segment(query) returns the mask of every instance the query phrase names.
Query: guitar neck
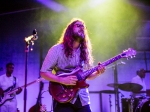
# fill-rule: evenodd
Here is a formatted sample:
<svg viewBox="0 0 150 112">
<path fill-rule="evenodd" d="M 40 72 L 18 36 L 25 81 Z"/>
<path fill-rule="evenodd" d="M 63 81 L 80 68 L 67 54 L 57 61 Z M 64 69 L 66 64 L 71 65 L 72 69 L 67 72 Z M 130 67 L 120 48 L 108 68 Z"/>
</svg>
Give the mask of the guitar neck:
<svg viewBox="0 0 150 112">
<path fill-rule="evenodd" d="M 122 56 L 127 55 L 124 53 L 122 53 L 118 55 L 113 57 L 114 58 L 111 58 L 106 61 L 102 63 L 101 64 L 101 65 L 106 66 L 122 58 Z M 82 78 L 85 79 L 91 74 L 96 71 L 97 71 L 99 66 L 95 66 L 95 67 L 90 69 L 90 70 L 85 71 L 82 75 Z"/>
<path fill-rule="evenodd" d="M 20 88 L 24 89 L 23 88 L 33 84 L 37 82 L 38 81 L 33 81 L 29 83 L 20 87 Z"/>
<path fill-rule="evenodd" d="M 102 63 L 103 66 L 106 66 L 120 59 L 121 59 L 123 54 L 120 54 L 116 56 Z"/>
<path fill-rule="evenodd" d="M 40 81 L 45 79 L 41 78 L 40 79 L 33 81 L 27 84 L 20 87 L 22 89 L 37 82 L 41 82 Z M 9 92 L 7 93 L 10 94 L 11 94 L 19 90 L 17 89 L 19 88 L 17 88 Z"/>
</svg>

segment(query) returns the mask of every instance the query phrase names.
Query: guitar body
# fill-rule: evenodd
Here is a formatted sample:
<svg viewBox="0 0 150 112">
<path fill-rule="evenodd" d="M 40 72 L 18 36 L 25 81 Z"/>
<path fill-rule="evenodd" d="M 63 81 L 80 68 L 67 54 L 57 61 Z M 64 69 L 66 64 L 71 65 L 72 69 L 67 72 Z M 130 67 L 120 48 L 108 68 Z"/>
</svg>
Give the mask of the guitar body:
<svg viewBox="0 0 150 112">
<path fill-rule="evenodd" d="M 78 77 L 82 71 L 83 70 L 79 69 L 77 70 L 76 70 L 70 73 L 67 73 L 59 75 L 57 76 L 64 77 L 74 75 L 78 78 L 79 82 L 78 80 L 75 86 L 67 86 L 59 83 L 53 82 L 49 82 L 49 91 L 53 98 L 57 101 L 61 103 L 66 103 L 72 100 L 75 96 L 79 89 L 84 88 L 86 88 L 90 86 L 84 81 L 86 80 L 80 80 Z"/>
<path fill-rule="evenodd" d="M 1 96 L 0 101 L 0 106 L 4 104 L 6 101 L 11 100 L 14 98 L 14 95 L 9 95 L 6 93 L 4 93 L 4 96 Z"/>
</svg>

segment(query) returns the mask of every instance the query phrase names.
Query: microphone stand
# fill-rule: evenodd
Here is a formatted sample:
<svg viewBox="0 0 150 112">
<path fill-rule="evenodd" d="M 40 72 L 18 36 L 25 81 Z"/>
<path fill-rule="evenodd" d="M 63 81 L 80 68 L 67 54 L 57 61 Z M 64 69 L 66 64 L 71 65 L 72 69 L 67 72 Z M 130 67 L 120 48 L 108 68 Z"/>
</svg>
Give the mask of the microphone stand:
<svg viewBox="0 0 150 112">
<path fill-rule="evenodd" d="M 120 107 L 119 104 L 120 106 L 119 101 L 119 94 L 118 87 L 116 87 L 114 88 L 115 92 L 115 112 L 120 112 Z M 117 67 L 116 62 L 113 68 L 114 70 L 114 83 L 118 83 L 118 76 Z"/>
<path fill-rule="evenodd" d="M 37 32 L 36 32 L 36 29 L 35 30 L 33 30 L 33 35 L 28 37 L 25 37 L 25 44 L 27 45 L 25 46 L 25 84 L 24 84 L 25 88 L 24 88 L 24 112 L 26 112 L 26 100 L 27 100 L 27 90 L 26 87 L 27 87 L 27 62 L 28 62 L 28 53 L 31 50 L 32 52 L 33 48 L 31 47 L 31 49 L 29 48 L 29 46 L 31 42 L 32 47 L 34 45 L 34 40 L 36 40 L 37 39 Z M 30 38 L 29 37 L 30 37 Z M 29 38 L 29 39 L 28 38 Z M 28 39 L 28 40 L 27 40 Z"/>
<path fill-rule="evenodd" d="M 27 91 L 26 87 L 27 83 L 27 69 L 28 55 L 29 49 L 29 45 L 26 41 L 25 54 L 25 82 L 24 95 L 24 112 L 26 112 L 26 105 Z"/>
</svg>

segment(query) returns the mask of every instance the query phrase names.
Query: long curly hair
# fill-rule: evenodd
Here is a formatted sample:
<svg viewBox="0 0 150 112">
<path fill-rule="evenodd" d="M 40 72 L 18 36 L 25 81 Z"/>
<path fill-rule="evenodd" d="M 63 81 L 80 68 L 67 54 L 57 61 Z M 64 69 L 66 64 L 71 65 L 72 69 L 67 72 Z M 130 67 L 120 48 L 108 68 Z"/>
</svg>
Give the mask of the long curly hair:
<svg viewBox="0 0 150 112">
<path fill-rule="evenodd" d="M 80 46 L 80 52 L 81 50 L 80 57 L 80 62 L 84 61 L 85 64 L 91 65 L 93 64 L 92 49 L 91 44 L 87 31 L 87 29 L 83 20 L 77 18 L 73 18 L 69 23 L 65 29 L 64 30 L 62 34 L 60 39 L 59 39 L 58 43 L 62 43 L 64 46 L 64 50 L 66 57 L 72 56 L 73 48 L 73 43 L 75 40 L 73 37 L 73 30 L 74 24 L 78 21 L 82 22 L 84 26 L 85 39 L 84 37 L 83 41 L 81 41 Z"/>
</svg>

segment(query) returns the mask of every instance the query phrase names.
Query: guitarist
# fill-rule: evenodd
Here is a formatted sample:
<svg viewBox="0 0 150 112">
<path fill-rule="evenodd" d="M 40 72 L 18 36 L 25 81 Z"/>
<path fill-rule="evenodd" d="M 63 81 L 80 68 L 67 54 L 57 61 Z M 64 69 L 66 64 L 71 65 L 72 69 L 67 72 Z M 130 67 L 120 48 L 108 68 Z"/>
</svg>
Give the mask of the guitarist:
<svg viewBox="0 0 150 112">
<path fill-rule="evenodd" d="M 5 92 L 11 91 L 13 89 L 17 87 L 18 87 L 18 81 L 12 74 L 14 70 L 14 64 L 12 63 L 7 63 L 6 66 L 6 74 L 0 76 L 0 95 L 1 99 L 4 98 Z M 21 93 L 22 89 L 20 87 L 17 92 L 14 94 L 11 95 L 13 96 L 12 99 L 6 100 L 0 107 L 0 112 L 17 112 L 17 101 L 15 95 Z"/>
<path fill-rule="evenodd" d="M 49 49 L 48 54 L 47 54 L 42 66 L 41 71 L 41 76 L 46 79 L 52 82 L 56 82 L 65 85 L 76 85 L 77 80 L 78 80 L 76 76 L 73 76 L 59 77 L 56 75 L 63 73 L 68 73 L 75 69 L 77 67 L 81 67 L 85 70 L 90 69 L 92 66 L 93 60 L 91 52 L 91 46 L 85 24 L 83 20 L 77 18 L 73 18 L 71 21 L 64 30 L 64 31 L 58 43 Z M 90 105 L 89 93 L 87 88 L 83 88 L 78 91 L 76 95 L 70 102 L 64 103 L 59 103 L 58 101 L 54 100 L 53 107 L 54 112 L 91 112 Z M 102 74 L 105 70 L 104 66 L 100 65 L 97 70 L 98 71 L 94 72 L 87 77 L 89 79 L 93 79 Z"/>
</svg>

